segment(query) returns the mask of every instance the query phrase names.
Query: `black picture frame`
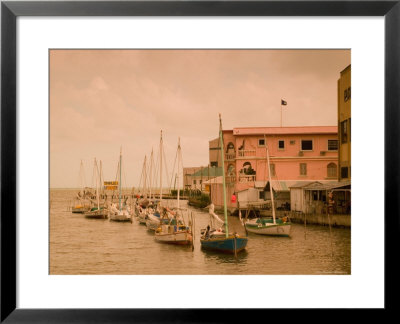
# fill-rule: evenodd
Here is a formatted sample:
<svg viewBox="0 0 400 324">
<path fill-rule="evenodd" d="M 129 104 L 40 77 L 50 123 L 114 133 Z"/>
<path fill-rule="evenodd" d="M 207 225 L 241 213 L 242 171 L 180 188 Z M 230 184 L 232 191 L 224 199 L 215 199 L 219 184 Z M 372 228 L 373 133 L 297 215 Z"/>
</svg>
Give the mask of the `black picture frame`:
<svg viewBox="0 0 400 324">
<path fill-rule="evenodd" d="M 1 322 L 12 323 L 98 323 L 117 323 L 172 322 L 176 323 L 225 322 L 237 322 L 243 315 L 244 309 L 214 309 L 209 317 L 209 310 L 195 309 L 16 309 L 17 296 L 16 291 L 16 194 L 17 190 L 16 177 L 16 137 L 17 133 L 16 116 L 16 43 L 17 39 L 16 20 L 18 16 L 384 16 L 385 22 L 385 183 L 384 211 L 385 215 L 385 311 L 393 310 L 397 305 L 394 295 L 398 286 L 398 281 L 395 267 L 388 265 L 398 255 L 399 219 L 399 177 L 400 81 L 400 0 L 388 1 L 261 1 L 118 1 L 2 1 L 1 6 L 1 318 Z M 263 310 L 252 310 L 251 318 L 262 317 Z M 246 318 L 251 314 L 245 313 Z"/>
</svg>

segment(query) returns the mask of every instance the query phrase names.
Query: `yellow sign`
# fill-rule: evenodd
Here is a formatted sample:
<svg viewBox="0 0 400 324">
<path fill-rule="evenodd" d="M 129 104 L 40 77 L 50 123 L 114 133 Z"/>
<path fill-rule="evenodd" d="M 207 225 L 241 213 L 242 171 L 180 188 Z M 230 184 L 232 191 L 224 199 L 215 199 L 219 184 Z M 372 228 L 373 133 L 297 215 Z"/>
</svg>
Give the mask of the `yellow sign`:
<svg viewBox="0 0 400 324">
<path fill-rule="evenodd" d="M 114 186 L 114 185 L 118 186 L 118 181 L 104 181 L 104 185 L 107 186 L 109 185 Z"/>
<path fill-rule="evenodd" d="M 118 188 L 118 181 L 104 181 L 104 189 L 107 190 L 117 190 Z"/>
<path fill-rule="evenodd" d="M 104 189 L 107 190 L 118 190 L 118 186 L 104 186 Z"/>
</svg>

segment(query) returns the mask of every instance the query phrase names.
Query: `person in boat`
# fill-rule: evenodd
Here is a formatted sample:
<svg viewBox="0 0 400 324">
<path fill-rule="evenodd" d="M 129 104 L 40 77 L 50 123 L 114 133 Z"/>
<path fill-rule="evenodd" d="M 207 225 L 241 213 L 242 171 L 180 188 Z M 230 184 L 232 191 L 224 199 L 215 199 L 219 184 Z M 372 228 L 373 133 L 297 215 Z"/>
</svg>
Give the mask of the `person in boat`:
<svg viewBox="0 0 400 324">
<path fill-rule="evenodd" d="M 207 225 L 206 231 L 204 235 L 204 236 L 207 240 L 209 238 L 210 230 L 210 225 Z"/>
</svg>

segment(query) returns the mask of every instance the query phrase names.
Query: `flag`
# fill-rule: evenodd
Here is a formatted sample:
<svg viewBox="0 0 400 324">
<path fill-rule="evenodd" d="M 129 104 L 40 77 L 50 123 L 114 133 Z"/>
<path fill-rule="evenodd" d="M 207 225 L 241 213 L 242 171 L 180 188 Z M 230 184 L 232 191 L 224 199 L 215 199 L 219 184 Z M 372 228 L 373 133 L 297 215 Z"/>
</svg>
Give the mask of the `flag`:
<svg viewBox="0 0 400 324">
<path fill-rule="evenodd" d="M 287 102 L 286 101 L 281 99 L 281 105 L 287 105 Z"/>
</svg>

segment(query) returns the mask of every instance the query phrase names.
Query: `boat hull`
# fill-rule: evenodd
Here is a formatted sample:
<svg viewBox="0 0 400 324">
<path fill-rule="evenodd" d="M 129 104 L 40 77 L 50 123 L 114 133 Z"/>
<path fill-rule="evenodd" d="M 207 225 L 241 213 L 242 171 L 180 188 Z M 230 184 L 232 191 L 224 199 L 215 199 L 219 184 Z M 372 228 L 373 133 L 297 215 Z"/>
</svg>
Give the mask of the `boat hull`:
<svg viewBox="0 0 400 324">
<path fill-rule="evenodd" d="M 107 211 L 103 210 L 98 211 L 98 210 L 94 211 L 91 211 L 84 213 L 84 215 L 86 218 L 95 219 L 107 219 L 108 215 Z"/>
<path fill-rule="evenodd" d="M 120 217 L 112 217 L 111 216 L 110 221 L 119 222 L 131 222 L 132 224 L 132 219 L 130 218 L 122 217 L 124 218 Z"/>
<path fill-rule="evenodd" d="M 159 220 L 158 222 L 151 221 L 153 220 L 148 219 L 145 224 L 146 224 L 147 229 L 153 231 L 155 231 L 159 226 L 159 222 L 160 224 Z"/>
<path fill-rule="evenodd" d="M 264 224 L 261 226 L 256 225 L 258 224 L 252 224 L 246 223 L 245 225 L 246 229 L 248 232 L 262 235 L 281 236 L 290 236 L 291 225 L 290 223 L 278 224 Z"/>
<path fill-rule="evenodd" d="M 157 242 L 164 243 L 173 244 L 184 245 L 188 245 L 192 244 L 192 234 L 185 231 L 181 231 L 183 232 L 167 233 L 166 234 L 160 233 L 155 233 L 155 239 Z"/>
<path fill-rule="evenodd" d="M 157 230 L 160 224 L 160 218 L 154 215 L 154 214 L 150 214 L 147 216 L 146 223 L 145 221 L 147 229 L 153 231 Z"/>
<path fill-rule="evenodd" d="M 110 221 L 121 222 L 132 222 L 132 217 L 128 214 L 129 215 L 125 214 L 120 215 L 116 214 L 118 215 L 109 215 L 109 219 Z"/>
<path fill-rule="evenodd" d="M 218 251 L 226 253 L 235 253 L 239 252 L 245 249 L 248 239 L 247 237 L 243 237 L 232 235 L 228 236 L 228 238 L 224 237 L 211 238 L 207 239 L 200 239 L 202 249 L 209 250 Z"/>
<path fill-rule="evenodd" d="M 143 225 L 146 225 L 146 215 L 145 213 L 141 213 L 140 215 L 139 213 L 138 219 L 139 223 Z"/>
</svg>

